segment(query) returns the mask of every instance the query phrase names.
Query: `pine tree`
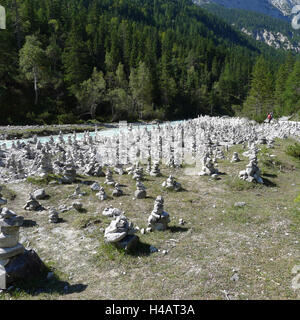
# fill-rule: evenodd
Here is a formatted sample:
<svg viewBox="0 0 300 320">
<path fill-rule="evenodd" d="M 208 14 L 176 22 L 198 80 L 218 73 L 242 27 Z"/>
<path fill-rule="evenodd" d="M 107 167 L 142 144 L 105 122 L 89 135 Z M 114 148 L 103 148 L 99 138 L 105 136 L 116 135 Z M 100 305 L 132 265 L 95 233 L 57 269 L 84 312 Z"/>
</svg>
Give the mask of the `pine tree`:
<svg viewBox="0 0 300 320">
<path fill-rule="evenodd" d="M 288 115 L 296 112 L 300 110 L 300 62 L 298 59 L 295 64 L 292 72 L 288 77 L 286 84 L 286 88 L 284 93 L 283 95 L 285 102 L 284 115 Z"/>
<path fill-rule="evenodd" d="M 91 68 L 88 64 L 89 60 L 89 56 L 86 45 L 75 28 L 74 28 L 70 33 L 66 42 L 66 46 L 62 55 L 63 65 L 65 71 L 64 75 L 64 79 L 67 84 L 69 89 L 71 93 L 75 94 L 81 82 L 89 78 Z"/>
<path fill-rule="evenodd" d="M 272 111 L 274 102 L 273 97 L 274 92 L 273 85 L 273 78 L 268 64 L 262 55 L 257 60 L 253 70 L 251 84 L 251 88 L 248 96 L 244 104 L 243 108 L 243 112 L 245 115 L 260 121 L 266 118 L 267 113 Z"/>
<path fill-rule="evenodd" d="M 277 73 L 276 72 L 275 93 L 275 114 L 276 116 L 280 116 L 284 114 L 285 112 L 284 107 L 285 109 L 285 100 L 284 93 L 286 89 L 287 81 L 289 76 L 293 71 L 293 69 L 295 61 L 294 57 L 290 54 L 289 54 L 286 59 L 285 63 L 280 66 Z"/>
<path fill-rule="evenodd" d="M 140 62 L 137 69 L 131 69 L 129 85 L 131 92 L 132 96 L 134 105 L 140 119 L 142 119 L 144 112 L 148 112 L 151 111 L 152 105 L 152 85 L 150 77 L 150 73 L 144 62 Z"/>
</svg>

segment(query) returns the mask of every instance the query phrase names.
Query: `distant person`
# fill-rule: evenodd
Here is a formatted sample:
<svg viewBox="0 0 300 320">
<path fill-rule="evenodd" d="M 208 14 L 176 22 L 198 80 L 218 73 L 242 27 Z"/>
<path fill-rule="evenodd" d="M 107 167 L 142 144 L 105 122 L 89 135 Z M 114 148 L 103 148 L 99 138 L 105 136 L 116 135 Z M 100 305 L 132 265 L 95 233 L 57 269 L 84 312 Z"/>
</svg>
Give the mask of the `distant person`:
<svg viewBox="0 0 300 320">
<path fill-rule="evenodd" d="M 270 123 L 272 119 L 273 118 L 272 113 L 268 113 L 267 115 L 268 123 Z"/>
</svg>

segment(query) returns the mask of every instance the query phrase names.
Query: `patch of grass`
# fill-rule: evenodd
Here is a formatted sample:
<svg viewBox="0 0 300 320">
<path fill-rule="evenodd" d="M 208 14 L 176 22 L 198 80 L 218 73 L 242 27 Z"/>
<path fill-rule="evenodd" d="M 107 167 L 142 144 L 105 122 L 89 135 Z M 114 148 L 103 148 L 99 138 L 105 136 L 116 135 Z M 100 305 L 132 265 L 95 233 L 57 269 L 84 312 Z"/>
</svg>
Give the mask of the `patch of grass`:
<svg viewBox="0 0 300 320">
<path fill-rule="evenodd" d="M 13 200 L 17 197 L 17 193 L 14 191 L 10 189 L 6 186 L 5 185 L 1 185 L 2 189 L 1 192 L 4 198 L 5 198 L 9 200 Z"/>
<path fill-rule="evenodd" d="M 296 143 L 293 144 L 295 145 L 289 145 L 286 149 L 285 151 L 287 155 L 291 156 L 299 160 L 300 160 L 300 144 L 296 142 Z"/>
<path fill-rule="evenodd" d="M 28 177 L 26 178 L 27 182 L 31 183 L 31 184 L 43 186 L 41 185 L 47 185 L 52 181 L 56 181 L 58 182 L 61 177 L 61 176 L 53 174 L 49 174 L 44 177 L 33 177 L 35 176 Z"/>
<path fill-rule="evenodd" d="M 117 265 L 121 264 L 126 258 L 126 252 L 124 249 L 118 248 L 114 245 L 110 243 L 106 243 L 104 242 L 99 246 L 97 254 L 95 256 L 96 263 L 101 267 L 108 264 L 107 263 L 108 261 L 113 262 L 111 261 L 116 262 Z"/>
<path fill-rule="evenodd" d="M 298 207 L 294 207 L 290 210 L 291 220 L 292 220 L 291 229 L 296 232 L 299 232 L 300 224 L 300 206 Z"/>
<path fill-rule="evenodd" d="M 249 209 L 244 207 L 233 207 L 231 208 L 226 210 L 225 213 L 220 215 L 217 220 L 221 221 L 219 222 L 224 222 L 229 225 L 236 224 L 241 224 L 252 223 L 253 219 L 250 213 L 249 214 Z"/>
<path fill-rule="evenodd" d="M 254 182 L 253 183 L 237 178 L 239 177 L 235 177 L 232 179 L 230 178 L 225 181 L 225 183 L 231 190 L 235 191 L 239 191 L 250 190 L 256 188 L 260 189 L 261 187 L 262 189 L 262 185 Z"/>
<path fill-rule="evenodd" d="M 97 225 L 101 223 L 102 222 L 98 217 L 92 216 L 80 215 L 72 221 L 72 226 L 76 229 L 84 229 L 92 225 Z"/>
</svg>

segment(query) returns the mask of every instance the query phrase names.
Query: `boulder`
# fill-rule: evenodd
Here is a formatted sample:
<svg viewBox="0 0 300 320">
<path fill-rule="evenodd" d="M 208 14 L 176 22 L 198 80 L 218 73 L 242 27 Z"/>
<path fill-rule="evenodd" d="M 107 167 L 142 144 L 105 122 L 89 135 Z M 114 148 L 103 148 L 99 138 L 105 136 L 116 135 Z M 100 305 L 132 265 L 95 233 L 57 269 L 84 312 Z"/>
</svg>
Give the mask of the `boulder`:
<svg viewBox="0 0 300 320">
<path fill-rule="evenodd" d="M 45 199 L 46 195 L 46 193 L 44 189 L 42 188 L 43 189 L 39 189 L 33 192 L 33 196 L 36 200 Z"/>
<path fill-rule="evenodd" d="M 23 279 L 29 280 L 39 276 L 42 272 L 46 270 L 46 268 L 44 264 L 38 256 L 34 250 L 25 250 L 24 252 L 12 258 L 6 266 L 5 264 L 6 278 L 6 284 L 11 284 L 16 281 L 21 280 L 25 280 Z"/>
</svg>

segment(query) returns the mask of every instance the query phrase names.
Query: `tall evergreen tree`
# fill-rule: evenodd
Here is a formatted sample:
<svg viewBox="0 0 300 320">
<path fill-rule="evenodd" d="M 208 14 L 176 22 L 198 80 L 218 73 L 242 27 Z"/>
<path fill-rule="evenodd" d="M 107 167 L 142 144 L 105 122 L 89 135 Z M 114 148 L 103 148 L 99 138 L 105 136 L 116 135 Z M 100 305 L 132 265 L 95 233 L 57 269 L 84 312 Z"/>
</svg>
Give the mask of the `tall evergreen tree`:
<svg viewBox="0 0 300 320">
<path fill-rule="evenodd" d="M 292 73 L 289 75 L 286 84 L 286 88 L 283 95 L 285 100 L 284 115 L 288 115 L 299 111 L 300 109 L 300 62 L 298 59 L 295 63 Z"/>
<path fill-rule="evenodd" d="M 273 96 L 274 92 L 273 83 L 273 78 L 271 73 L 270 68 L 263 56 L 260 56 L 257 61 L 255 65 L 253 70 L 251 84 L 251 88 L 248 96 L 244 104 L 243 113 L 248 116 L 257 120 L 262 120 L 266 118 L 267 113 L 272 111 L 274 107 L 274 103 Z"/>
</svg>

